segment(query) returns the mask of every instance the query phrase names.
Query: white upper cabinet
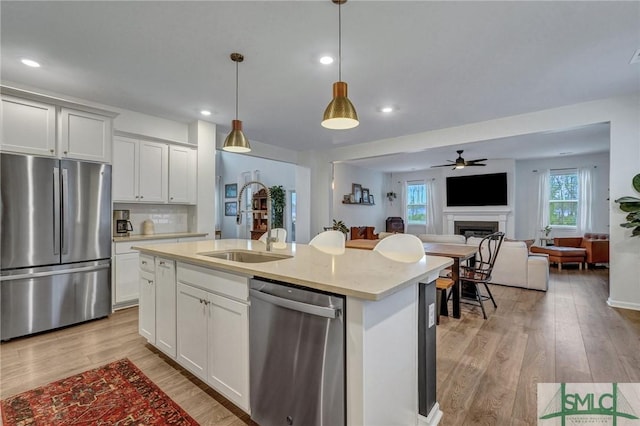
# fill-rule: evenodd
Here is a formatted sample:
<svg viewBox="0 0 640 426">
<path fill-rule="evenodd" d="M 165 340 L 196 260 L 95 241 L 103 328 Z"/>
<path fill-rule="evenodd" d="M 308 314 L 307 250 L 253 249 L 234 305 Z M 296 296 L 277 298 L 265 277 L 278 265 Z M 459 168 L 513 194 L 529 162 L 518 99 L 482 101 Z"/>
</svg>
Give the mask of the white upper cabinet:
<svg viewBox="0 0 640 426">
<path fill-rule="evenodd" d="M 144 141 L 140 141 L 139 184 L 139 202 L 167 202 L 168 170 L 168 145 L 154 142 Z"/>
<path fill-rule="evenodd" d="M 30 154 L 56 157 L 56 109 L 54 105 L 3 95 L 0 109 L 1 115 L 2 131 L 0 145 L 0 150 Z"/>
<path fill-rule="evenodd" d="M 169 146 L 169 203 L 196 204 L 197 200 L 197 151 L 191 148 L 174 145 Z"/>
<path fill-rule="evenodd" d="M 112 186 L 112 196 L 114 201 L 138 202 L 138 170 L 139 156 L 138 141 L 124 138 L 115 137 L 113 144 Z"/>
<path fill-rule="evenodd" d="M 65 108 L 61 108 L 60 117 L 60 145 L 59 152 L 61 157 L 100 162 L 111 162 L 111 156 L 112 134 L 111 128 L 112 122 L 111 118 L 92 113 Z"/>
<path fill-rule="evenodd" d="M 113 187 L 112 192 L 114 202 L 135 202 L 166 203 L 168 190 L 168 145 L 156 142 L 135 140 L 121 137 L 115 137 L 113 147 Z"/>
</svg>

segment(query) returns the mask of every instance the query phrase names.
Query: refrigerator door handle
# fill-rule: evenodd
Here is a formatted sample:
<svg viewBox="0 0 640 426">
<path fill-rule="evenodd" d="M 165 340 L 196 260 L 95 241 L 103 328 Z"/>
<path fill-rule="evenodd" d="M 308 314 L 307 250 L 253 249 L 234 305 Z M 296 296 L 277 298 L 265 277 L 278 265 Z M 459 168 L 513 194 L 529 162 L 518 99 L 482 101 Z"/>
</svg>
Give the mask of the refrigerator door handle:
<svg viewBox="0 0 640 426">
<path fill-rule="evenodd" d="M 100 270 L 110 268 L 110 264 L 106 263 L 102 264 L 87 266 L 64 269 L 30 273 L 12 275 L 0 276 L 0 281 L 10 281 L 22 279 L 30 279 L 34 278 L 68 274 L 72 273 L 87 272 Z"/>
<path fill-rule="evenodd" d="M 62 224 L 62 254 L 68 254 L 69 246 L 68 236 L 69 232 L 69 226 L 68 219 L 70 215 L 68 208 L 68 200 L 69 196 L 68 187 L 68 171 L 66 168 L 62 168 Z"/>
<path fill-rule="evenodd" d="M 54 254 L 60 254 L 60 190 L 59 171 L 59 167 L 54 167 L 53 170 L 53 238 L 53 244 Z"/>
</svg>

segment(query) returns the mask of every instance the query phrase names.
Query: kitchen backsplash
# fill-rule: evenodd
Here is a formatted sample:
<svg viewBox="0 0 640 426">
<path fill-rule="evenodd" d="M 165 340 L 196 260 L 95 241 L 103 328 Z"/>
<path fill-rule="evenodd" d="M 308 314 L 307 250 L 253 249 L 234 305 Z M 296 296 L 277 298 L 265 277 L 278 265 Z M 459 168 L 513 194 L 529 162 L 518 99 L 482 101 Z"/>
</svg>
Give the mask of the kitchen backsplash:
<svg viewBox="0 0 640 426">
<path fill-rule="evenodd" d="M 190 232 L 195 229 L 195 210 L 194 206 L 178 205 L 131 204 L 121 203 L 114 203 L 113 209 L 123 209 L 130 210 L 130 218 L 133 228 L 132 235 L 142 234 L 142 222 L 148 219 L 154 221 L 155 234 L 183 232 Z"/>
</svg>

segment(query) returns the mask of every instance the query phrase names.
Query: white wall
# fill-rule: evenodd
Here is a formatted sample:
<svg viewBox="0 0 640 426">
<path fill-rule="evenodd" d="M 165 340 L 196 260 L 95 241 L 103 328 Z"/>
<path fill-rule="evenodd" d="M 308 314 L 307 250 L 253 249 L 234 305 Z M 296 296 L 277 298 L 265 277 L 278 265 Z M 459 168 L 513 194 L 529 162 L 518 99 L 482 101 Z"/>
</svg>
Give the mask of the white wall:
<svg viewBox="0 0 640 426">
<path fill-rule="evenodd" d="M 295 242 L 305 244 L 309 242 L 311 238 L 311 225 L 310 221 L 311 217 L 311 201 L 312 197 L 311 188 L 311 173 L 309 168 L 301 166 L 296 166 L 296 172 L 295 176 L 297 200 L 297 214 L 296 221 Z"/>
<path fill-rule="evenodd" d="M 251 151 L 242 155 L 249 157 L 255 157 L 274 160 L 282 162 L 297 164 L 298 162 L 298 153 L 299 152 L 259 142 L 251 138 L 251 134 L 244 134 L 249 140 L 251 147 Z M 221 151 L 225 140 L 228 135 L 218 131 L 217 138 L 217 149 Z"/>
<path fill-rule="evenodd" d="M 178 122 L 133 111 L 121 109 L 116 109 L 119 114 L 114 121 L 114 130 L 117 130 L 176 142 L 187 143 L 189 139 L 188 130 L 190 126 L 186 123 Z"/>
<path fill-rule="evenodd" d="M 409 225 L 406 220 L 405 213 L 406 194 L 405 189 L 406 182 L 423 180 L 433 182 L 435 191 L 434 196 L 434 206 L 436 213 L 434 220 L 434 226 L 438 233 L 442 233 L 443 226 L 442 219 L 442 210 L 444 206 L 445 197 L 444 186 L 444 172 L 440 169 L 427 169 L 425 170 L 401 173 L 392 173 L 390 181 L 391 187 L 387 192 L 395 192 L 397 196 L 396 200 L 390 201 L 385 198 L 385 204 L 387 204 L 387 216 L 402 217 L 405 224 L 405 232 L 416 235 L 425 233 L 427 232 L 425 226 Z"/>
<path fill-rule="evenodd" d="M 219 213 L 221 214 L 220 218 L 222 238 L 247 238 L 236 224 L 236 216 L 224 216 L 224 202 L 236 202 L 236 198 L 224 199 L 224 185 L 236 183 L 239 192 L 244 182 L 241 177 L 243 172 L 250 172 L 259 171 L 259 180 L 268 187 L 280 185 L 287 191 L 296 190 L 296 166 L 292 164 L 245 155 L 221 151 L 217 151 L 218 164 L 217 166 L 218 174 L 221 178 L 220 186 L 221 192 L 221 198 Z M 289 225 L 287 222 L 288 218 L 285 217 L 285 226 Z M 286 239 L 290 240 L 289 235 Z"/>
<path fill-rule="evenodd" d="M 592 232 L 609 233 L 609 153 L 575 156 L 565 156 L 543 159 L 516 161 L 516 178 L 518 191 L 516 195 L 516 239 L 531 239 L 541 237 L 539 233 L 532 234 L 531 224 L 537 220 L 537 204 L 539 171 L 546 169 L 556 169 L 588 167 L 592 168 L 592 185 L 593 189 L 592 210 L 592 217 L 593 223 Z M 567 230 L 563 231 L 556 229 L 551 233 L 549 237 L 574 236 L 575 232 Z"/>
<path fill-rule="evenodd" d="M 310 190 L 311 194 L 310 217 L 310 235 L 313 236 L 323 231 L 323 227 L 325 227 L 332 223 L 333 211 L 333 192 L 331 188 L 333 169 L 333 165 L 329 160 L 329 152 L 325 151 L 307 151 L 299 153 L 299 165 L 306 167 L 310 170 Z"/>
<path fill-rule="evenodd" d="M 347 164 L 343 163 L 338 163 L 334 165 L 333 215 L 332 219 L 342 220 L 348 228 L 359 226 L 374 226 L 376 233 L 384 231 L 386 226 L 385 205 L 385 174 L 383 173 Z M 375 205 L 342 204 L 343 196 L 352 193 L 352 183 L 360 184 L 364 188 L 368 188 L 370 194 L 374 195 Z M 327 222 L 325 226 L 331 226 L 332 222 Z"/>
<path fill-rule="evenodd" d="M 609 122 L 611 126 L 610 155 L 610 191 L 609 212 L 611 247 L 610 276 L 610 296 L 608 302 L 612 305 L 640 310 L 640 238 L 630 238 L 631 231 L 616 225 L 624 222 L 625 215 L 612 200 L 623 196 L 634 194 L 630 183 L 640 164 L 640 94 L 593 101 L 456 127 L 333 149 L 323 157 L 329 162 L 420 150 L 431 147 L 456 145 L 476 141 L 571 128 L 598 123 Z M 312 170 L 312 192 L 322 194 L 330 188 L 330 172 L 321 167 L 319 171 Z M 327 199 L 317 198 L 311 208 L 318 213 L 318 222 L 329 221 L 329 213 L 322 217 Z M 308 157 L 302 156 L 309 164 L 314 163 Z"/>
<path fill-rule="evenodd" d="M 197 192 L 198 196 L 197 213 L 197 224 L 196 228 L 198 232 L 208 233 L 207 238 L 211 239 L 215 238 L 216 222 L 216 194 L 216 126 L 211 123 L 203 121 L 195 121 L 189 125 L 189 142 L 198 145 L 198 162 L 197 179 L 198 185 Z"/>
<path fill-rule="evenodd" d="M 448 168 L 429 169 L 418 171 L 392 174 L 393 190 L 398 194 L 398 198 L 388 210 L 391 216 L 399 216 L 404 218 L 404 186 L 407 181 L 419 180 L 432 181 L 434 185 L 434 207 L 435 211 L 434 226 L 437 234 L 448 234 L 447 224 L 443 213 L 449 210 L 461 214 L 487 210 L 483 207 L 457 207 L 452 209 L 446 207 L 446 178 L 450 176 L 463 176 L 507 172 L 508 204 L 507 208 L 512 211 L 508 215 L 507 234 L 510 238 L 514 235 L 515 197 L 516 190 L 515 175 L 515 162 L 511 160 L 493 160 L 488 162 L 486 166 L 481 168 L 469 167 L 462 169 L 452 170 Z M 425 226 L 406 225 L 406 232 L 414 234 L 425 233 Z"/>
</svg>

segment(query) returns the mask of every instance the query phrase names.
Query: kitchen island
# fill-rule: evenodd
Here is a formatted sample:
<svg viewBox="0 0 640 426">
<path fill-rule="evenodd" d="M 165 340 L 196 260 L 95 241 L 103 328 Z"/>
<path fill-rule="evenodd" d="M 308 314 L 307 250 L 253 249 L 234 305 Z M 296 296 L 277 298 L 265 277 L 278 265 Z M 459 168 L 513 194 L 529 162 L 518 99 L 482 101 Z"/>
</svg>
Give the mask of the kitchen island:
<svg viewBox="0 0 640 426">
<path fill-rule="evenodd" d="M 419 388 L 426 385 L 418 380 L 420 372 L 419 351 L 419 322 L 423 321 L 429 328 L 433 327 L 434 305 L 421 310 L 429 311 L 430 317 L 419 309 L 420 288 L 436 279 L 440 270 L 452 264 L 449 258 L 426 256 L 418 262 L 407 264 L 392 261 L 375 252 L 347 249 L 340 255 L 327 254 L 313 247 L 300 244 L 287 244 L 286 248 L 273 250 L 267 253 L 265 243 L 249 240 L 209 240 L 194 242 L 137 247 L 141 253 L 141 280 L 140 331 L 148 340 L 249 413 L 248 395 L 248 313 L 249 309 L 248 278 L 261 278 L 345 296 L 346 388 L 346 425 L 402 425 L 437 424 L 441 415 L 437 403 L 431 404 L 424 416 L 419 415 Z M 180 318 L 180 311 L 185 318 L 203 305 L 221 306 L 220 312 L 235 312 L 233 324 L 223 327 L 221 321 L 208 327 L 217 330 L 216 336 L 230 334 L 219 346 L 235 351 L 235 355 L 218 351 L 215 342 L 204 343 L 202 348 L 209 360 L 233 360 L 234 368 L 217 368 L 213 362 L 198 361 L 198 352 L 190 353 L 187 343 L 190 337 L 195 346 L 202 339 L 192 334 L 199 323 L 195 317 L 187 327 Z M 178 322 L 172 327 L 178 334 L 178 341 L 159 337 L 172 326 L 159 326 L 150 331 L 142 328 L 152 328 L 148 306 L 143 303 L 143 287 L 149 288 L 157 281 L 152 307 L 160 313 L 155 318 L 165 320 L 172 315 L 165 294 L 178 293 Z M 229 251 L 251 252 L 281 256 L 278 260 L 259 263 L 248 263 L 211 257 L 217 253 Z M 194 304 L 181 310 L 180 295 L 187 295 L 194 294 Z M 213 281 L 222 283 L 215 289 L 207 287 Z M 165 283 L 164 300 L 161 296 L 161 283 Z M 435 357 L 435 346 L 426 349 Z M 434 385 L 434 376 L 427 379 Z"/>
</svg>

